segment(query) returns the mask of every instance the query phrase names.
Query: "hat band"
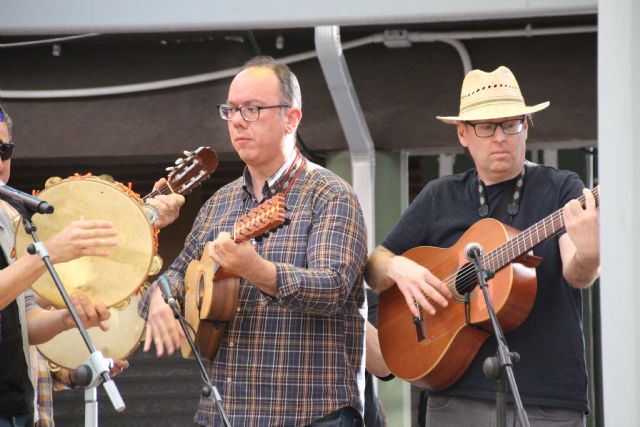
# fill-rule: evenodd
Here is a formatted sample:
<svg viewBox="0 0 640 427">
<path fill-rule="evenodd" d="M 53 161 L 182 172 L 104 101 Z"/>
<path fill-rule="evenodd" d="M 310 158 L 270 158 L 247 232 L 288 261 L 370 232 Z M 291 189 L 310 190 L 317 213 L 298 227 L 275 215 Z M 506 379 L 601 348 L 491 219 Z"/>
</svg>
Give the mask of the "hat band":
<svg viewBox="0 0 640 427">
<path fill-rule="evenodd" d="M 460 116 L 469 111 L 477 109 L 487 107 L 493 106 L 497 104 L 516 104 L 520 107 L 526 108 L 525 104 L 521 98 L 507 97 L 500 98 L 492 98 L 489 100 L 483 100 L 468 104 L 460 108 Z"/>
</svg>

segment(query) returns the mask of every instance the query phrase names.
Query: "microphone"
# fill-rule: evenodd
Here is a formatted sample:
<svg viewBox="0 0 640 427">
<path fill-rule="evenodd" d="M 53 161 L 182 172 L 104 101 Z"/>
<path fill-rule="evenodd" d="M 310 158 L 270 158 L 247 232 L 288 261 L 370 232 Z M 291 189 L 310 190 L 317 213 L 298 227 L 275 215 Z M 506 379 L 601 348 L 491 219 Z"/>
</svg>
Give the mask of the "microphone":
<svg viewBox="0 0 640 427">
<path fill-rule="evenodd" d="M 483 249 L 481 245 L 479 243 L 475 242 L 469 242 L 465 247 L 464 252 L 467 259 L 472 262 L 482 257 L 483 253 Z"/>
<path fill-rule="evenodd" d="M 49 214 L 53 213 L 54 207 L 43 200 L 13 188 L 7 185 L 2 181 L 0 179 L 0 198 L 13 205 L 19 207 L 23 207 L 32 213 Z"/>
<path fill-rule="evenodd" d="M 77 386 L 84 387 L 88 386 L 92 383 L 93 375 L 91 368 L 86 364 L 81 364 L 72 371 L 71 372 L 71 383 Z"/>
<path fill-rule="evenodd" d="M 164 274 L 158 278 L 158 279 L 161 291 L 164 299 L 167 304 L 171 305 L 176 302 L 175 301 L 168 279 L 166 278 Z"/>
</svg>

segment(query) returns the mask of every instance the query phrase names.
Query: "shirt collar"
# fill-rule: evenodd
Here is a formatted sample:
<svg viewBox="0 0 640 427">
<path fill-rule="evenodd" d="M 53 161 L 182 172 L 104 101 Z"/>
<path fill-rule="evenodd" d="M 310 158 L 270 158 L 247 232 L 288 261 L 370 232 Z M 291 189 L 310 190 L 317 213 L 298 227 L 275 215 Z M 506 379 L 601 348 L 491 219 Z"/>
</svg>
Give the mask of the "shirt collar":
<svg viewBox="0 0 640 427">
<path fill-rule="evenodd" d="M 263 198 L 269 197 L 276 193 L 278 189 L 277 185 L 287 171 L 298 157 L 297 155 L 298 151 L 295 147 L 285 161 L 265 182 L 262 191 Z M 250 173 L 248 167 L 245 167 L 243 174 L 243 188 L 246 193 L 253 196 L 253 185 Z"/>
</svg>

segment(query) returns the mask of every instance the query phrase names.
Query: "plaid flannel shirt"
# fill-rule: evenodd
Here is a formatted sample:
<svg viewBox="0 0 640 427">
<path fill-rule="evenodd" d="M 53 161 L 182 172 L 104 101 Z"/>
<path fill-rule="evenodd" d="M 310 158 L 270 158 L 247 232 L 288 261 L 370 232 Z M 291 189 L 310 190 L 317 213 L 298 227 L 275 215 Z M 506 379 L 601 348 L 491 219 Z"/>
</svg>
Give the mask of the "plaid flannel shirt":
<svg viewBox="0 0 640 427">
<path fill-rule="evenodd" d="M 205 362 L 212 380 L 220 392 L 225 410 L 234 426 L 301 426 L 348 405 L 363 413 L 364 373 L 364 336 L 366 313 L 363 278 L 367 250 L 365 226 L 358 201 L 351 187 L 330 171 L 308 162 L 303 162 L 303 169 L 285 198 L 290 224 L 256 244 L 256 251 L 276 265 L 278 294 L 273 299 L 242 279 L 236 316 L 228 325 L 222 344 L 214 360 Z M 231 230 L 235 220 L 259 204 L 252 195 L 251 180 L 246 169 L 244 176 L 222 188 L 207 201 L 198 214 L 183 250 L 165 274 L 178 296 L 184 295 L 183 277 L 189 261 L 200 258 L 206 243 L 215 239 L 219 232 Z M 195 419 L 203 425 L 220 425 L 213 400 L 202 398 Z M 263 192 L 268 196 L 279 189 L 281 178 L 267 181 Z M 140 315 L 147 317 L 149 297 L 155 283 L 140 301 Z"/>
</svg>

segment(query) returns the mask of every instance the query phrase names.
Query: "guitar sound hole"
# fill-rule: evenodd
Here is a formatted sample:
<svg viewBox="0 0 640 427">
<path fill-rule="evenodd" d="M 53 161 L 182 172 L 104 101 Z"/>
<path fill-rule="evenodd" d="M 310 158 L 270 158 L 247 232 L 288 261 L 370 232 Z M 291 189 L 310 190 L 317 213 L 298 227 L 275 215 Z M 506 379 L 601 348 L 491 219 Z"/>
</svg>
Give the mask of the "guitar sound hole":
<svg viewBox="0 0 640 427">
<path fill-rule="evenodd" d="M 197 298 L 196 300 L 197 304 L 198 312 L 200 312 L 204 295 L 204 287 L 205 281 L 204 274 L 199 274 L 198 287 Z"/>
<path fill-rule="evenodd" d="M 470 293 L 474 290 L 477 284 L 477 278 L 474 267 L 471 263 L 467 263 L 459 269 L 456 275 L 455 282 L 453 297 L 459 302 L 464 302 L 465 294 Z"/>
</svg>

